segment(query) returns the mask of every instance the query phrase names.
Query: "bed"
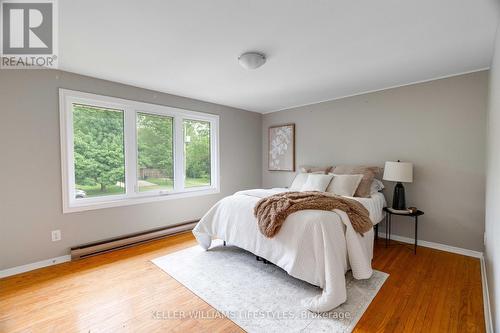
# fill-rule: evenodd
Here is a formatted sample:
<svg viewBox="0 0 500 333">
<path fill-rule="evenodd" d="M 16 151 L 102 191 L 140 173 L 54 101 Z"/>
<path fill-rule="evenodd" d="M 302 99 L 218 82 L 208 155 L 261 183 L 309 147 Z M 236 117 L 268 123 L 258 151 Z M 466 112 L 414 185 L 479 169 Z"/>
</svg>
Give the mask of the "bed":
<svg viewBox="0 0 500 333">
<path fill-rule="evenodd" d="M 346 301 L 346 288 L 345 273 L 351 269 L 355 279 L 366 279 L 372 276 L 371 262 L 373 255 L 373 247 L 374 233 L 373 228 L 362 236 L 353 229 L 345 212 L 338 210 L 331 211 L 309 210 L 299 211 L 289 215 L 279 232 L 274 238 L 267 238 L 259 231 L 257 221 L 253 214 L 255 204 L 262 198 L 290 190 L 283 188 L 257 189 L 238 192 L 219 201 L 206 213 L 192 231 L 201 247 L 208 250 L 213 239 L 221 239 L 230 244 L 248 251 L 284 269 L 289 275 L 319 287 L 323 290 L 313 298 L 302 300 L 302 304 L 309 310 L 315 312 L 324 312 L 333 309 Z M 351 198 L 358 201 L 369 211 L 370 219 L 375 226 L 384 218 L 383 208 L 387 204 L 382 193 L 375 193 L 369 198 Z"/>
</svg>

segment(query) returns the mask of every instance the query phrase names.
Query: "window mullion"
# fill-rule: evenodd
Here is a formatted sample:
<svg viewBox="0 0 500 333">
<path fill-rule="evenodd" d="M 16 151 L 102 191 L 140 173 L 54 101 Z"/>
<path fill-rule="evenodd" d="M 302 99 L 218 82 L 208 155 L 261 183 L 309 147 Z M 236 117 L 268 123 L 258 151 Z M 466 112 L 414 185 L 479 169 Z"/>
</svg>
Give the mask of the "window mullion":
<svg viewBox="0 0 500 333">
<path fill-rule="evenodd" d="M 218 158 L 219 154 L 218 147 L 219 149 L 218 136 L 218 124 L 214 121 L 210 121 L 211 126 L 210 137 L 210 149 L 211 171 L 211 182 L 210 186 L 214 188 L 219 188 L 219 167 L 218 163 L 219 159 Z"/>
<path fill-rule="evenodd" d="M 74 157 L 74 149 L 73 120 L 72 99 L 68 97 L 65 106 L 64 115 L 66 123 L 60 126 L 65 126 L 64 138 L 65 142 L 64 143 L 65 154 L 62 156 L 66 156 L 67 161 L 64 161 L 66 168 L 66 172 L 63 171 L 63 178 L 65 175 L 67 189 L 65 194 L 66 198 L 68 204 L 74 202 L 75 198 L 76 181 L 75 180 L 75 170 L 74 166 L 75 162 Z"/>
<path fill-rule="evenodd" d="M 136 113 L 134 109 L 127 107 L 125 111 L 124 137 L 125 149 L 125 160 L 126 196 L 132 196 L 136 195 L 138 191 L 137 186 L 137 149 L 136 126 Z"/>
<path fill-rule="evenodd" d="M 184 149 L 183 126 L 182 117 L 176 115 L 174 118 L 174 176 L 174 192 L 183 192 L 185 187 L 184 183 L 185 179 L 184 174 Z"/>
</svg>

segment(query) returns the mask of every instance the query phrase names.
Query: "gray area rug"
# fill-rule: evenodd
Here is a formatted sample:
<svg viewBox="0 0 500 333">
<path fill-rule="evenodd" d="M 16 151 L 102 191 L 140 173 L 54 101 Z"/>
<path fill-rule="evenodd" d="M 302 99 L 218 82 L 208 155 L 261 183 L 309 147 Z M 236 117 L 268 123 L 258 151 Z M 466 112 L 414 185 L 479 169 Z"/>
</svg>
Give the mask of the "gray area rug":
<svg viewBox="0 0 500 333">
<path fill-rule="evenodd" d="M 347 284 L 347 302 L 332 311 L 320 315 L 309 312 L 302 307 L 300 300 L 321 293 L 321 289 L 289 276 L 283 269 L 271 264 L 265 264 L 256 260 L 254 255 L 235 247 L 218 244 L 207 251 L 198 246 L 191 247 L 153 260 L 152 262 L 220 312 L 215 315 L 224 315 L 248 332 L 351 332 L 360 318 L 389 275 L 375 270 L 373 276 L 367 280 L 355 280 L 349 271 L 346 276 Z M 211 318 L 210 314 L 202 314 L 205 318 Z M 201 314 L 190 314 L 195 316 Z"/>
</svg>

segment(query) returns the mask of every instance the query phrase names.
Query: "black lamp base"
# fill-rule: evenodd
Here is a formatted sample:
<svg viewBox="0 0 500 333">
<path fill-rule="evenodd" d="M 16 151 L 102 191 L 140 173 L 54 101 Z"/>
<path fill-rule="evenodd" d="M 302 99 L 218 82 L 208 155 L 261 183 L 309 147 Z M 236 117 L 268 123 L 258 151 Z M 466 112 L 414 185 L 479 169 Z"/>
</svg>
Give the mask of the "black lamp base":
<svg viewBox="0 0 500 333">
<path fill-rule="evenodd" d="M 398 182 L 395 186 L 394 191 L 392 208 L 398 210 L 404 210 L 406 209 L 405 196 L 405 191 L 402 183 Z"/>
</svg>

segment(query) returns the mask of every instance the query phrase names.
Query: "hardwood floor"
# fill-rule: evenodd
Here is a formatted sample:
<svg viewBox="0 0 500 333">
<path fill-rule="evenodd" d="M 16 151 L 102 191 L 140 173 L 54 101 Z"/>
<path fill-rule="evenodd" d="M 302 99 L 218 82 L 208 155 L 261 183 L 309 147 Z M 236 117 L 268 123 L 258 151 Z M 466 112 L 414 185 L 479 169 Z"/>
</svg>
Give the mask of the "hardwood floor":
<svg viewBox="0 0 500 333">
<path fill-rule="evenodd" d="M 149 260 L 196 244 L 190 232 L 139 246 L 78 261 L 45 268 L 0 280 L 0 332 L 163 332 L 167 331 L 226 332 L 242 331 L 239 327 L 226 318 L 208 319 L 155 319 L 155 310 L 165 313 L 175 311 L 211 311 L 211 307 L 154 265 Z M 355 332 L 485 332 L 481 284 L 480 263 L 477 259 L 421 247 L 414 256 L 410 245 L 393 242 L 387 249 L 380 240 L 375 246 L 374 268 L 389 273 L 390 276 L 357 325 Z"/>
</svg>

